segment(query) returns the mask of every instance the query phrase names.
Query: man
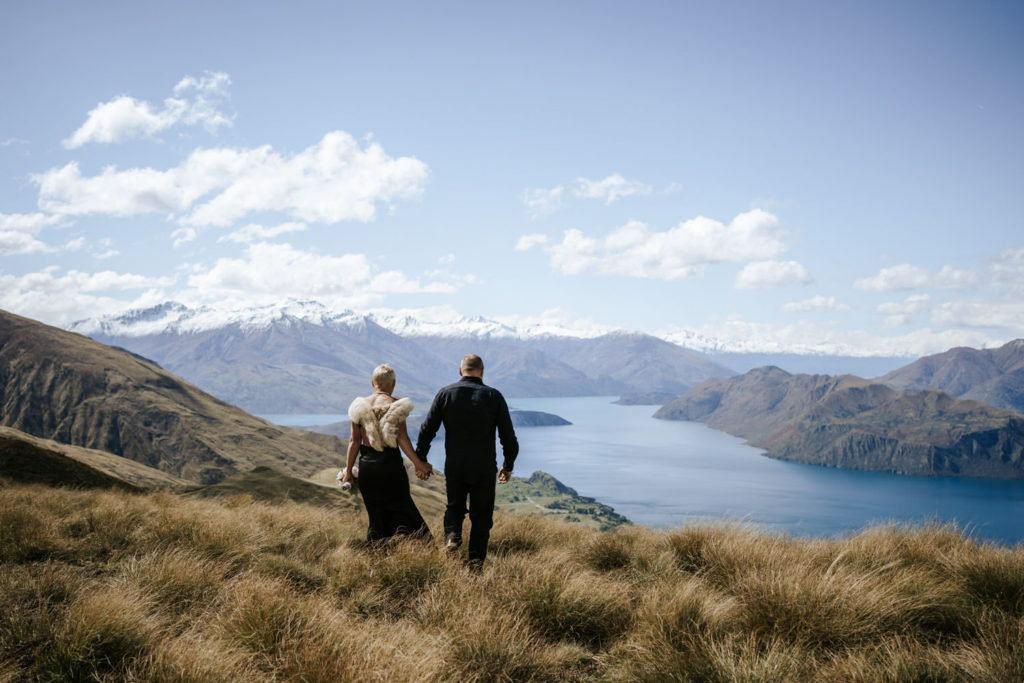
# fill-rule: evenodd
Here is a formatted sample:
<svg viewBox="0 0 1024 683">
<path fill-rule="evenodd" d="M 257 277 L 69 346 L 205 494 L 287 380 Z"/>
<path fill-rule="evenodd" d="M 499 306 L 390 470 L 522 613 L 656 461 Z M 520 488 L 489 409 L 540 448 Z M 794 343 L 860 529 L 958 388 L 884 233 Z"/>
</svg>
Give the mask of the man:
<svg viewBox="0 0 1024 683">
<path fill-rule="evenodd" d="M 502 445 L 504 462 L 498 473 L 497 482 L 508 483 L 519 448 L 505 399 L 499 391 L 482 383 L 484 367 L 481 357 L 470 353 L 462 359 L 459 370 L 460 380 L 441 389 L 437 394 L 421 427 L 417 441 L 416 454 L 425 462 L 432 441 L 442 423 L 445 427 L 446 460 L 444 469 L 446 481 L 447 505 L 444 517 L 444 526 L 447 550 L 455 553 L 462 543 L 462 530 L 468 496 L 471 528 L 468 552 L 470 570 L 479 571 L 485 561 L 494 508 L 496 459 L 495 436 L 496 429 Z"/>
</svg>

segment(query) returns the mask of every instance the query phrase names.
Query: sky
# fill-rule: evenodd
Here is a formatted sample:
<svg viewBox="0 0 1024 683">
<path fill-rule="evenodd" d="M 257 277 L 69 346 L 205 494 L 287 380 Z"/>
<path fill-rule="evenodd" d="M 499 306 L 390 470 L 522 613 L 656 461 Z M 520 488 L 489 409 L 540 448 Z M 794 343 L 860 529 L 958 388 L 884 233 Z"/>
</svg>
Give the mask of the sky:
<svg viewBox="0 0 1024 683">
<path fill-rule="evenodd" d="M 521 325 L 546 322 L 569 329 L 635 329 L 688 343 L 763 350 L 914 356 L 958 346 L 991 347 L 1024 335 L 1024 6 L 1018 2 L 372 2 L 99 2 L 6 2 L 0 10 L 0 308 L 56 325 L 173 300 L 192 306 L 249 306 L 302 298 L 359 311 L 411 311 L 422 317 L 481 316 Z"/>
</svg>

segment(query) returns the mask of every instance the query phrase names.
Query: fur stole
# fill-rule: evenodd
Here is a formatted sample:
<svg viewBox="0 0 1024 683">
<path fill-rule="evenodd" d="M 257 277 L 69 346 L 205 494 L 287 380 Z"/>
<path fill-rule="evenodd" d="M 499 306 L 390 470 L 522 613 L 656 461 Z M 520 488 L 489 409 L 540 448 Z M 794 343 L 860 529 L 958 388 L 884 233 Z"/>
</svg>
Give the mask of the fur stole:
<svg viewBox="0 0 1024 683">
<path fill-rule="evenodd" d="M 351 404 L 348 411 L 348 415 L 352 423 L 360 425 L 363 429 L 367 441 L 373 449 L 381 451 L 386 447 L 397 447 L 397 438 L 399 425 L 407 419 L 415 406 L 408 397 L 397 399 L 391 404 L 379 420 L 369 402 L 365 398 L 357 397 Z"/>
</svg>

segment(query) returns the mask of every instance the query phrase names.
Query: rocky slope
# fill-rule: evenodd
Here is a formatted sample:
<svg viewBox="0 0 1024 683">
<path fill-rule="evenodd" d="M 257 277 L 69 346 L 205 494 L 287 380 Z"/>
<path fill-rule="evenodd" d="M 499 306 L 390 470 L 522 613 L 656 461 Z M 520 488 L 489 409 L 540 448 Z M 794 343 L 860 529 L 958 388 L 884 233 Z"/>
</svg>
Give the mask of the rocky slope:
<svg viewBox="0 0 1024 683">
<path fill-rule="evenodd" d="M 919 390 L 926 389 L 939 389 L 955 397 L 978 400 L 997 407 L 1024 413 L 1024 338 L 1010 342 L 997 349 L 975 349 L 964 347 L 955 348 L 943 353 L 925 357 L 882 376 L 877 380 L 895 388 Z"/>
<path fill-rule="evenodd" d="M 728 380 L 709 380 L 659 410 L 654 417 L 665 419 L 694 420 L 747 439 L 753 445 L 767 449 L 767 456 L 815 464 L 856 469 L 923 475 L 1024 478 L 1024 417 L 974 401 L 960 400 L 938 391 L 898 391 L 882 384 L 851 376 L 792 375 L 777 368 L 762 368 Z"/>
<path fill-rule="evenodd" d="M 301 477 L 340 460 L 344 442 L 334 437 L 275 426 L 207 394 L 147 360 L 82 336 L 4 312 L 0 314 L 0 424 L 26 433 L 62 443 L 105 451 L 197 483 L 215 483 L 234 473 L 265 465 Z"/>
</svg>

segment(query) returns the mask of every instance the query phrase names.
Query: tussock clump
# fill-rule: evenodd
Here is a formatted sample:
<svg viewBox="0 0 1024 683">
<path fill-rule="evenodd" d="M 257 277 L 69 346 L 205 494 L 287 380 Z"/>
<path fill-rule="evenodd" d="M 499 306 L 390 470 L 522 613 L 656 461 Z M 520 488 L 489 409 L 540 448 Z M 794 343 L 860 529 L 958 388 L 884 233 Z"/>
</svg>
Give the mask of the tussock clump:
<svg viewBox="0 0 1024 683">
<path fill-rule="evenodd" d="M 621 586 L 595 575 L 567 573 L 564 568 L 554 565 L 526 572 L 517 584 L 508 585 L 505 593 L 508 604 L 514 610 L 519 610 L 539 633 L 550 640 L 576 642 L 593 649 L 599 649 L 612 639 L 622 634 L 632 624 L 633 612 L 629 597 L 621 590 Z"/>
<path fill-rule="evenodd" d="M 327 585 L 328 577 L 326 573 L 320 566 L 284 555 L 271 554 L 261 558 L 258 562 L 257 571 L 265 575 L 282 579 L 286 581 L 296 590 L 303 593 L 313 592 Z"/>
<path fill-rule="evenodd" d="M 632 560 L 634 539 L 628 535 L 611 532 L 605 532 L 594 537 L 580 549 L 579 560 L 586 567 L 601 572 L 606 572 L 629 567 Z"/>
<path fill-rule="evenodd" d="M 679 567 L 685 571 L 695 573 L 704 570 L 709 563 L 711 550 L 722 534 L 722 530 L 711 527 L 686 527 L 667 533 L 666 540 L 668 545 L 674 555 Z"/>
<path fill-rule="evenodd" d="M 446 572 L 451 571 L 451 566 L 438 550 L 417 539 L 394 544 L 384 553 L 377 555 L 376 560 L 372 565 L 371 581 L 378 586 L 380 591 L 386 594 L 391 602 L 406 605 L 443 576 Z"/>
<path fill-rule="evenodd" d="M 550 525 L 546 524 L 537 515 L 508 516 L 500 515 L 491 531 L 488 554 L 498 557 L 516 553 L 533 553 L 550 541 Z"/>
<path fill-rule="evenodd" d="M 58 546 L 52 529 L 41 515 L 35 514 L 27 506 L 11 508 L 0 507 L 0 562 L 22 562 L 42 559 L 54 553 Z"/>
<path fill-rule="evenodd" d="M 191 501 L 183 508 L 172 508 L 164 510 L 149 524 L 140 531 L 138 540 L 141 545 L 156 548 L 184 548 L 208 558 L 242 564 L 247 561 L 247 556 L 262 545 L 262 531 L 250 516 L 238 513 L 215 503 L 203 504 L 197 501 Z"/>
<path fill-rule="evenodd" d="M 309 624 L 310 616 L 305 604 L 285 583 L 262 578 L 248 577 L 237 581 L 223 597 L 225 605 L 219 620 L 222 635 L 225 639 L 253 652 L 270 656 L 277 656 L 285 643 L 296 638 Z"/>
<path fill-rule="evenodd" d="M 125 579 L 152 595 L 161 608 L 173 616 L 194 613 L 207 607 L 220 593 L 227 577 L 232 573 L 230 565 L 208 559 L 190 550 L 172 550 L 156 552 L 129 560 L 123 570 Z"/>
<path fill-rule="evenodd" d="M 230 646 L 218 638 L 205 637 L 199 633 L 194 632 L 161 640 L 147 659 L 138 663 L 134 669 L 135 679 L 176 683 L 233 683 L 237 681 L 259 680 L 258 659 L 252 654 Z"/>
<path fill-rule="evenodd" d="M 961 552 L 955 555 L 945 557 L 944 570 L 961 579 L 974 600 L 984 604 L 992 604 L 1014 616 L 1024 617 L 1024 553 L 987 545 L 982 552 Z"/>
<path fill-rule="evenodd" d="M 63 617 L 54 626 L 49 644 L 37 652 L 33 673 L 39 678 L 50 680 L 85 680 L 109 675 L 120 676 L 134 665 L 137 660 L 148 655 L 160 637 L 162 621 L 152 614 L 154 607 L 140 595 L 121 586 L 104 586 L 94 590 L 82 591 L 69 606 Z"/>
</svg>

